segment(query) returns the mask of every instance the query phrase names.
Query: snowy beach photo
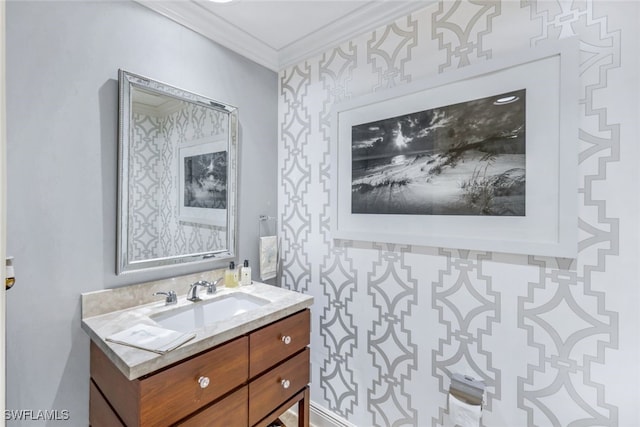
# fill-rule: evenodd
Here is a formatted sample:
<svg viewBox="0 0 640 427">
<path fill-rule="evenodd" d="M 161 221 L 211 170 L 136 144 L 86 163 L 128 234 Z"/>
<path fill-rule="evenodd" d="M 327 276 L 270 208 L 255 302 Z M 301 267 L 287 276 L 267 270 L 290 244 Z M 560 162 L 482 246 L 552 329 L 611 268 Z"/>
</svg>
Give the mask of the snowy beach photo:
<svg viewBox="0 0 640 427">
<path fill-rule="evenodd" d="M 525 216 L 526 158 L 526 89 L 487 97 L 352 126 L 351 153 L 351 212 L 357 214 L 469 215 L 474 216 Z"/>
</svg>

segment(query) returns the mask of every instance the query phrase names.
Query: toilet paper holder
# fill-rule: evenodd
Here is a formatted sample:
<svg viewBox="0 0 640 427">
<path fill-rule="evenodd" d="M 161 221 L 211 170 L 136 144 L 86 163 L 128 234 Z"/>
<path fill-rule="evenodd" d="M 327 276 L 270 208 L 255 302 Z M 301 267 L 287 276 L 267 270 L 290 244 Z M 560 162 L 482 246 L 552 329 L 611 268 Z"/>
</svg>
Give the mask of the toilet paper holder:
<svg viewBox="0 0 640 427">
<path fill-rule="evenodd" d="M 477 380 L 470 376 L 456 373 L 452 375 L 449 391 L 450 394 L 462 401 L 471 405 L 482 405 L 485 389 L 485 385 L 482 381 Z"/>
</svg>

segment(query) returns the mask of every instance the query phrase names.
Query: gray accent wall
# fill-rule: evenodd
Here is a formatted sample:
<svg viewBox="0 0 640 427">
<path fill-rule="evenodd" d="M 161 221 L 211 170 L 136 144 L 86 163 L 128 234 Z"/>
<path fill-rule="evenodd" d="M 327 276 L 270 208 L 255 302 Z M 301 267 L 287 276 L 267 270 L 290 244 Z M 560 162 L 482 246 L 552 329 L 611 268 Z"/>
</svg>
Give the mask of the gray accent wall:
<svg viewBox="0 0 640 427">
<path fill-rule="evenodd" d="M 447 392 L 452 373 L 467 373 L 487 383 L 483 426 L 566 426 L 571 425 L 640 426 L 637 404 L 639 397 L 638 282 L 638 124 L 638 65 L 640 3 L 629 1 L 445 1 L 436 3 L 279 72 L 279 218 L 281 222 L 283 286 L 315 295 L 312 317 L 312 401 L 358 426 L 448 426 Z M 339 102 L 458 69 L 574 35 L 580 38 L 580 74 L 579 125 L 575 139 L 578 167 L 576 203 L 579 207 L 579 256 L 573 260 L 451 249 L 332 240 L 330 226 L 332 197 L 330 151 L 332 105 Z"/>
<path fill-rule="evenodd" d="M 239 259 L 249 259 L 258 278 L 258 215 L 276 215 L 277 155 L 277 74 L 252 62 L 139 5 L 128 1 L 89 1 L 51 2 L 11 1 L 6 4 L 7 72 L 7 252 L 15 258 L 17 284 L 7 295 L 7 409 L 69 410 L 70 422 L 8 421 L 8 425 L 88 425 L 89 339 L 80 328 L 80 293 L 194 272 L 193 267 L 116 276 L 117 114 L 117 72 L 120 67 L 239 107 L 240 130 L 239 213 Z"/>
</svg>

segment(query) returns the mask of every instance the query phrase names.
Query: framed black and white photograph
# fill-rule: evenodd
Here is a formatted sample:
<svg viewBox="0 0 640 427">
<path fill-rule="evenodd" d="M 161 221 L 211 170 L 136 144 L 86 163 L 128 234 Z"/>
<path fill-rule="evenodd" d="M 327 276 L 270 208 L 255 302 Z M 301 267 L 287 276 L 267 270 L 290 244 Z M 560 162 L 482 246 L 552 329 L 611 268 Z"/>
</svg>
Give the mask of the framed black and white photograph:
<svg viewBox="0 0 640 427">
<path fill-rule="evenodd" d="M 526 178 L 526 89 L 513 91 L 352 126 L 351 149 L 351 212 L 362 214 L 455 215 L 525 216 L 526 204 L 525 196 Z"/>
<path fill-rule="evenodd" d="M 431 78 L 352 99 L 334 106 L 332 120 L 332 234 L 334 239 L 370 241 L 567 257 L 577 256 L 577 147 L 578 133 L 577 42 L 572 38 L 435 76 Z"/>
<path fill-rule="evenodd" d="M 198 141 L 187 146 L 183 146 L 178 149 L 179 186 L 178 205 L 179 220 L 183 222 L 222 226 L 226 225 L 228 169 L 228 156 L 225 141 L 206 142 Z"/>
</svg>

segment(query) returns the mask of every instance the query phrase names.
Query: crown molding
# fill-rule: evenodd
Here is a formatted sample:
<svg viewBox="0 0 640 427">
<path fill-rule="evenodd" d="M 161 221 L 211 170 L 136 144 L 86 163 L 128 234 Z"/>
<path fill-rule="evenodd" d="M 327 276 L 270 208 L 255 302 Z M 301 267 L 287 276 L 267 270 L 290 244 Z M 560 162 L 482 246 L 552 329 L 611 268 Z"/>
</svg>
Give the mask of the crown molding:
<svg viewBox="0 0 640 427">
<path fill-rule="evenodd" d="M 191 1 L 164 2 L 136 0 L 140 4 L 186 27 L 221 45 L 271 70 L 279 71 L 278 54 L 273 48 Z"/>
<path fill-rule="evenodd" d="M 298 39 L 280 49 L 275 49 L 242 29 L 230 23 L 192 1 L 176 1 L 172 2 L 136 0 L 140 4 L 257 63 L 276 72 L 305 60 L 354 38 L 435 3 L 438 0 L 388 1 L 371 1 L 340 19 L 332 22 L 304 37 Z"/>
</svg>

